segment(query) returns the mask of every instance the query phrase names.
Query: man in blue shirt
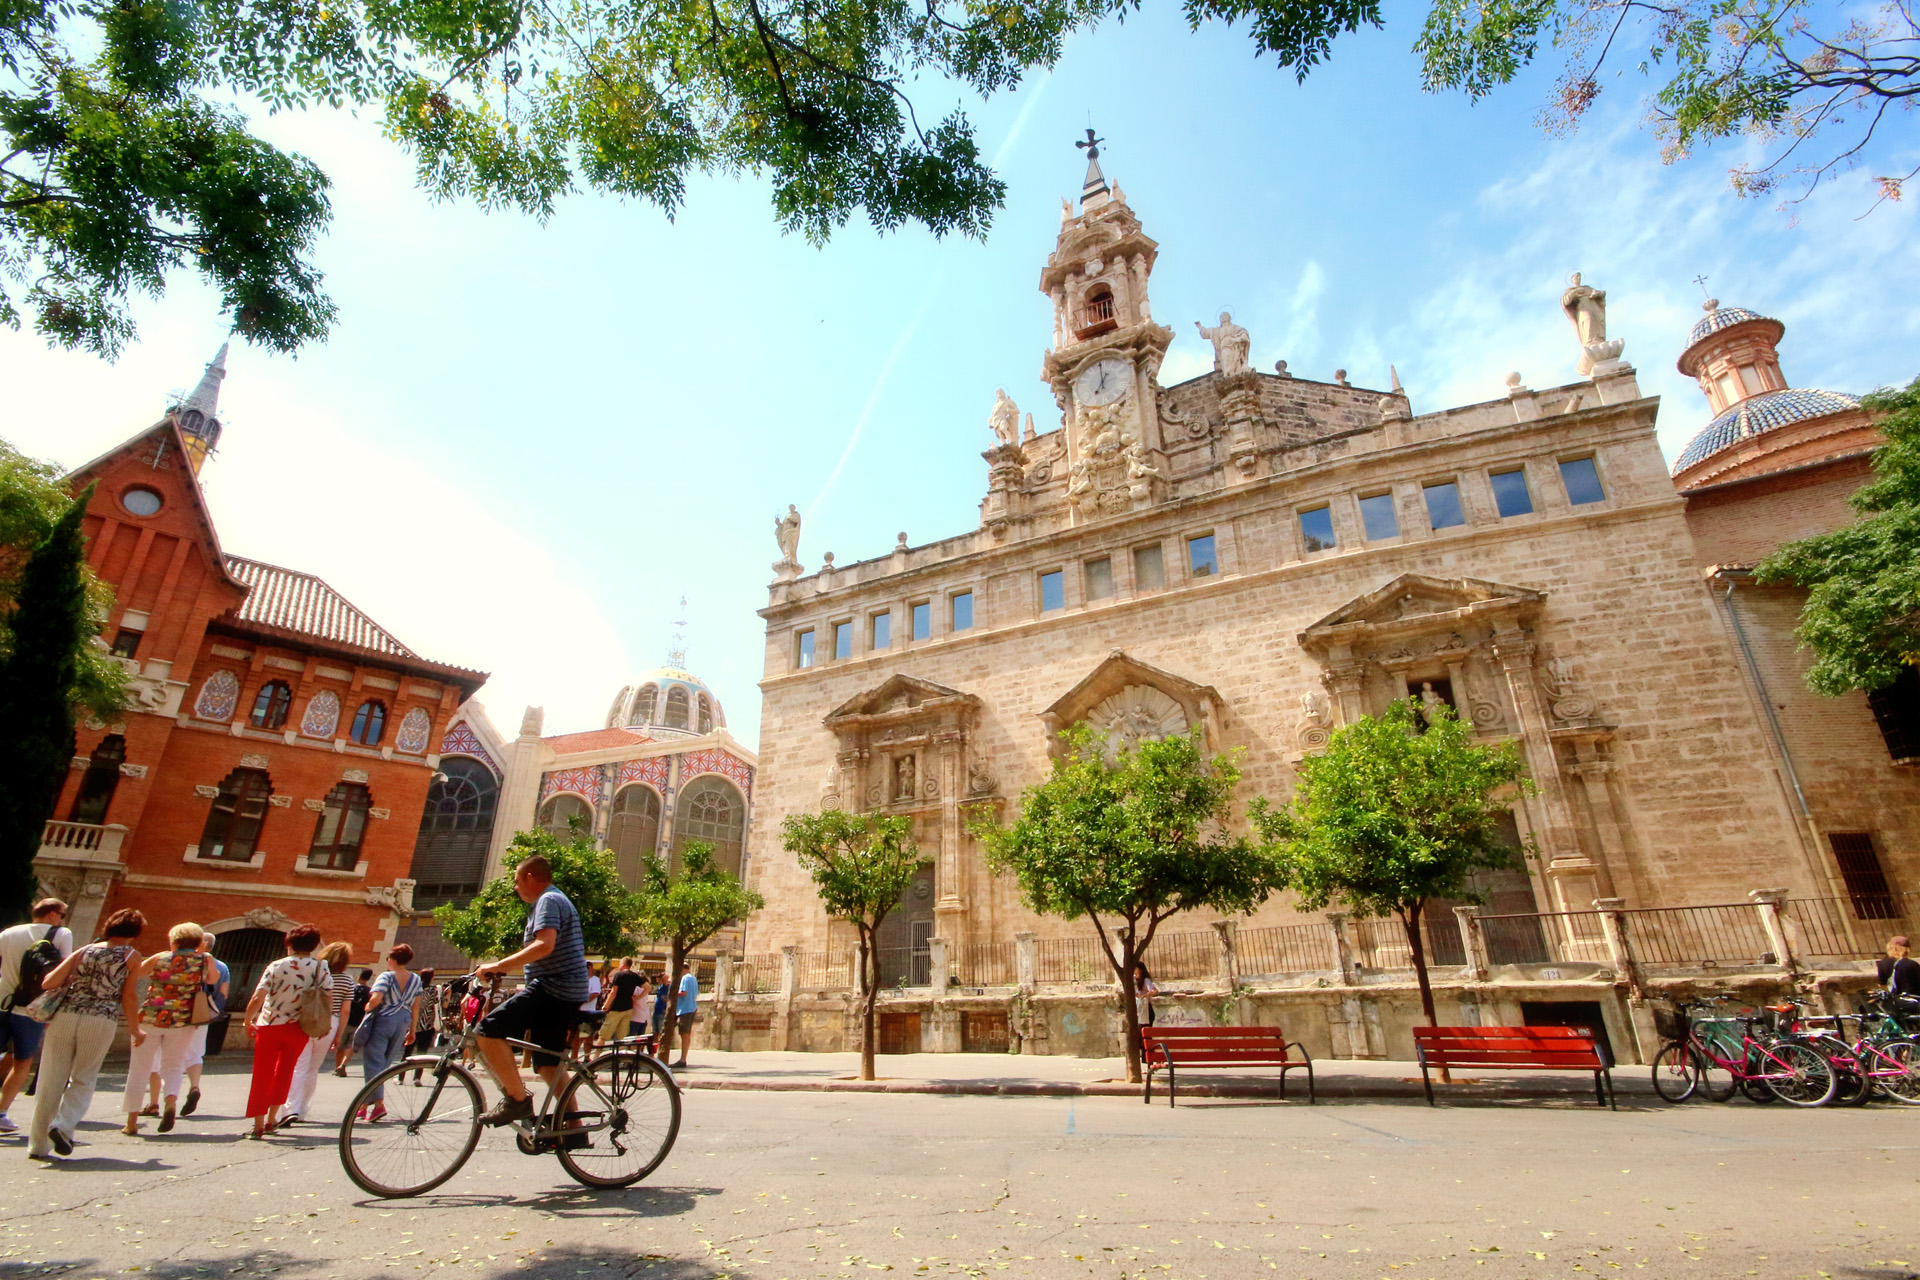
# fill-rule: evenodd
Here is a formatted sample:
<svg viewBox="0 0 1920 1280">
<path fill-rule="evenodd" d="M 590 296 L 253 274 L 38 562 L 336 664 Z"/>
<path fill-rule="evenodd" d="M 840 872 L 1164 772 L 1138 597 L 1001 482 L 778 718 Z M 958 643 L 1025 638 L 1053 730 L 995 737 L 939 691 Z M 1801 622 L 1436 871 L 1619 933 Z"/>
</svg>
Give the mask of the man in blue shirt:
<svg viewBox="0 0 1920 1280">
<path fill-rule="evenodd" d="M 690 961 L 683 961 L 677 991 L 675 1018 L 679 1042 L 679 1060 L 672 1065 L 676 1068 L 686 1068 L 688 1050 L 698 1005 L 699 986 Z"/>
<path fill-rule="evenodd" d="M 553 885 L 550 863 L 537 854 L 519 863 L 513 884 L 519 897 L 531 905 L 520 951 L 477 967 L 477 976 L 487 978 L 524 964 L 528 982 L 519 991 L 488 1013 L 476 1029 L 482 1058 L 504 1093 L 501 1101 L 481 1117 L 484 1124 L 499 1126 L 532 1117 L 533 1099 L 521 1078 L 508 1037 L 531 1041 L 546 1051 L 534 1053 L 535 1072 L 551 1086 L 567 1034 L 588 994 L 588 972 L 580 917 L 570 900 Z"/>
<path fill-rule="evenodd" d="M 195 1026 L 184 1066 L 190 1089 L 180 1107 L 179 1114 L 185 1116 L 193 1114 L 201 1098 L 201 1082 L 209 1025 Z M 214 957 L 218 978 L 217 983 L 204 985 L 216 1021 L 225 1014 L 231 981 L 231 971 L 226 963 Z M 204 932 L 199 950 L 203 954 L 211 956 L 216 942 L 216 935 Z"/>
</svg>

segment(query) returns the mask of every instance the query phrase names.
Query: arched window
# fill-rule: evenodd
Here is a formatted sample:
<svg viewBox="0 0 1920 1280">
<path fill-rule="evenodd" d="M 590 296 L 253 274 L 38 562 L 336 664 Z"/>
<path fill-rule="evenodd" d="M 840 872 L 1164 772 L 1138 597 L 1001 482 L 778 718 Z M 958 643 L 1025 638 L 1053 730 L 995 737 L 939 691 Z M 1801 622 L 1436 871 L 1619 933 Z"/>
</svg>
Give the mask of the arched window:
<svg viewBox="0 0 1920 1280">
<path fill-rule="evenodd" d="M 659 798 L 650 787 L 632 784 L 616 795 L 610 821 L 607 844 L 615 856 L 616 868 L 623 883 L 630 889 L 639 889 L 642 884 L 642 869 L 645 858 L 656 850 L 661 807 Z"/>
<path fill-rule="evenodd" d="M 120 734 L 109 734 L 94 748 L 69 814 L 68 821 L 97 825 L 103 823 L 120 777 L 120 766 L 125 760 L 125 740 Z"/>
<path fill-rule="evenodd" d="M 268 774 L 263 769 L 235 768 L 221 783 L 204 827 L 198 854 L 199 858 L 244 861 L 252 859 L 260 833 L 272 788 Z"/>
<path fill-rule="evenodd" d="M 387 713 L 384 704 L 377 700 L 369 700 L 360 705 L 355 714 L 350 731 L 351 740 L 361 745 L 374 746 L 381 741 Z"/>
<path fill-rule="evenodd" d="M 713 728 L 712 706 L 709 695 L 703 692 L 698 697 L 697 703 L 698 713 L 698 731 L 703 734 L 710 733 Z"/>
<path fill-rule="evenodd" d="M 670 689 L 667 696 L 664 723 L 666 727 L 684 730 L 689 726 L 689 701 L 688 692 L 685 686 L 676 685 Z"/>
<path fill-rule="evenodd" d="M 560 794 L 547 801 L 540 811 L 539 826 L 560 841 L 570 841 L 574 836 L 573 822 L 577 819 L 580 824 L 580 835 L 591 838 L 593 816 L 591 807 L 581 798 L 568 794 Z"/>
<path fill-rule="evenodd" d="M 738 876 L 741 868 L 746 812 L 746 806 L 739 792 L 725 779 L 710 775 L 698 778 L 683 791 L 677 804 L 673 844 L 673 866 L 678 870 L 685 845 L 690 841 L 704 841 L 714 846 L 714 865 Z"/>
<path fill-rule="evenodd" d="M 416 882 L 414 901 L 417 908 L 466 901 L 480 890 L 495 820 L 499 786 L 493 772 L 479 761 L 466 757 L 445 757 L 428 792 L 410 874 Z"/>
<path fill-rule="evenodd" d="M 329 792 L 317 824 L 309 855 L 308 866 L 319 869 L 352 870 L 357 863 L 370 807 L 370 792 L 363 783 L 340 782 Z"/>
<path fill-rule="evenodd" d="M 649 684 L 642 687 L 634 696 L 629 723 L 635 725 L 645 725 L 653 722 L 658 691 L 655 685 Z"/>
<path fill-rule="evenodd" d="M 273 680 L 262 686 L 258 693 L 250 715 L 250 722 L 255 727 L 271 730 L 283 728 L 290 708 L 291 696 L 290 686 L 285 681 Z"/>
</svg>

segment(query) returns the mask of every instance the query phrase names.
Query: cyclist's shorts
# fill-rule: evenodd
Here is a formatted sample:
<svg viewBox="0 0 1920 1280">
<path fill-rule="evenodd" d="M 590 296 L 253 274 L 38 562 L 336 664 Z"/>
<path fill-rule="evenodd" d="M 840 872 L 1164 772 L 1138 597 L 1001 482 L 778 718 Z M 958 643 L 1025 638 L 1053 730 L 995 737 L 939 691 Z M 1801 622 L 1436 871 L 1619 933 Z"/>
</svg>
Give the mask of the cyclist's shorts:
<svg viewBox="0 0 1920 1280">
<path fill-rule="evenodd" d="M 578 1004 L 557 998 L 537 989 L 523 988 L 494 1008 L 477 1027 L 478 1034 L 485 1037 L 531 1041 L 544 1049 L 558 1051 L 565 1045 L 568 1032 L 578 1018 Z M 536 1068 L 556 1065 L 559 1060 L 558 1052 L 544 1053 L 535 1052 L 533 1059 Z"/>
</svg>

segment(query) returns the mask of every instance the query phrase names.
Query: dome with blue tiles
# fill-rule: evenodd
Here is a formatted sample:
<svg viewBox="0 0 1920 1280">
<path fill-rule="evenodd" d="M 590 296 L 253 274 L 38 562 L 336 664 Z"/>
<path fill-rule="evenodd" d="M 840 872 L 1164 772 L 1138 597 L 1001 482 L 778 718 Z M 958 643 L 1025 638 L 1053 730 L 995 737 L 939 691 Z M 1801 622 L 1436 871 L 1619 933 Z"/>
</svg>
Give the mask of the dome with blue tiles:
<svg viewBox="0 0 1920 1280">
<path fill-rule="evenodd" d="M 1816 389 L 1789 389 L 1750 396 L 1721 413 L 1686 446 L 1675 464 L 1676 474 L 1743 440 L 1797 423 L 1859 408 L 1860 400 L 1853 395 Z"/>
<path fill-rule="evenodd" d="M 676 664 L 647 671 L 619 692 L 610 711 L 606 728 L 629 728 L 652 736 L 708 733 L 727 724 L 720 703 L 703 680 Z"/>
<path fill-rule="evenodd" d="M 1686 346 L 1691 347 L 1705 338 L 1735 325 L 1755 320 L 1768 320 L 1772 318 L 1742 307 L 1721 307 L 1710 301 L 1707 313 L 1693 326 Z"/>
</svg>

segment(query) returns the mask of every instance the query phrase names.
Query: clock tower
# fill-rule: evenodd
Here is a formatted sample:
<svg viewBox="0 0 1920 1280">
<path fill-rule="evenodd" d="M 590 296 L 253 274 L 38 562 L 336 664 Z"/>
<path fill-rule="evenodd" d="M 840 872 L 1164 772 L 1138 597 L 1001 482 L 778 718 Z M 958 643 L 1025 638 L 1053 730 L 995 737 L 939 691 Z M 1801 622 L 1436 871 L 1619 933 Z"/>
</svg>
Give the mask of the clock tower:
<svg viewBox="0 0 1920 1280">
<path fill-rule="evenodd" d="M 1088 168 L 1077 211 L 1064 199 L 1059 238 L 1042 271 L 1040 288 L 1053 302 L 1055 332 L 1041 371 L 1065 417 L 1068 461 L 1075 477 L 1067 492 L 1076 522 L 1147 506 L 1164 487 L 1165 456 L 1159 430 L 1156 375 L 1173 336 L 1170 328 L 1152 322 L 1149 305 L 1149 279 L 1158 251 L 1117 187 L 1109 187 L 1098 163 L 1100 140 L 1090 128 L 1080 147 L 1088 152 Z"/>
</svg>

